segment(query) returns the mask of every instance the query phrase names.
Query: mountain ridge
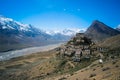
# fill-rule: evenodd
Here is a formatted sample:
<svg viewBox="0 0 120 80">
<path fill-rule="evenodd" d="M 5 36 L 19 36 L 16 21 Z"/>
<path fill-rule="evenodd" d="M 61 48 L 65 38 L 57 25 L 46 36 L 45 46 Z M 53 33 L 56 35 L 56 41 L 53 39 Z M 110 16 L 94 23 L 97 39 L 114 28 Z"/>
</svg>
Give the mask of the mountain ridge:
<svg viewBox="0 0 120 80">
<path fill-rule="evenodd" d="M 120 32 L 108 26 L 102 22 L 101 22 L 97 20 L 93 21 L 92 23 L 86 31 L 85 33 L 86 35 L 87 36 L 91 38 L 96 41 L 99 41 L 105 39 L 109 37 L 114 36 L 118 34 L 120 34 Z"/>
<path fill-rule="evenodd" d="M 10 18 L 7 18 L 3 16 L 0 16 L 0 46 L 1 44 L 0 49 L 0 51 L 4 51 L 8 50 L 15 49 L 18 47 L 23 48 L 25 47 L 38 46 L 50 44 L 62 42 L 67 41 L 71 38 L 71 35 L 72 37 L 74 32 L 74 35 L 76 33 L 74 30 L 71 34 L 67 34 L 67 33 L 70 33 L 70 31 L 66 32 L 67 36 L 66 34 L 65 36 L 64 33 L 58 32 L 60 33 L 55 33 L 54 36 L 50 34 L 49 34 L 43 30 L 36 28 L 30 24 L 24 24 L 14 20 Z"/>
</svg>

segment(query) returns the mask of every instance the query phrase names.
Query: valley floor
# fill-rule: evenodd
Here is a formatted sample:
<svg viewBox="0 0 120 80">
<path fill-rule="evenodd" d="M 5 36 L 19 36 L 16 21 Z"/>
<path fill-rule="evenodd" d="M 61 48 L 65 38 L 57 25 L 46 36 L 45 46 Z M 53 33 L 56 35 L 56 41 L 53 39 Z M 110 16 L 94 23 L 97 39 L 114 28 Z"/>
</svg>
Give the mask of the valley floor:
<svg viewBox="0 0 120 80">
<path fill-rule="evenodd" d="M 0 61 L 5 60 L 9 60 L 9 59 L 21 56 L 30 54 L 39 52 L 48 51 L 60 46 L 60 45 L 64 43 L 58 43 L 56 44 L 50 44 L 45 46 L 35 47 L 26 48 L 18 50 L 16 50 L 5 52 L 0 52 Z"/>
<path fill-rule="evenodd" d="M 101 64 L 97 59 L 88 66 L 86 65 L 88 67 L 81 68 L 80 70 L 80 68 L 76 70 L 73 68 L 77 68 L 75 66 L 75 64 L 82 64 L 80 63 L 76 63 L 74 64 L 70 61 L 61 60 L 57 57 L 55 56 L 58 54 L 56 50 L 58 49 L 54 49 L 54 50 L 43 52 L 41 52 L 34 54 L 27 55 L 16 58 L 11 59 L 7 61 L 1 61 L 0 64 L 0 80 L 120 80 L 120 59 L 118 58 L 119 59 L 110 60 L 106 61 Z M 79 67 L 81 67 L 80 65 Z"/>
</svg>

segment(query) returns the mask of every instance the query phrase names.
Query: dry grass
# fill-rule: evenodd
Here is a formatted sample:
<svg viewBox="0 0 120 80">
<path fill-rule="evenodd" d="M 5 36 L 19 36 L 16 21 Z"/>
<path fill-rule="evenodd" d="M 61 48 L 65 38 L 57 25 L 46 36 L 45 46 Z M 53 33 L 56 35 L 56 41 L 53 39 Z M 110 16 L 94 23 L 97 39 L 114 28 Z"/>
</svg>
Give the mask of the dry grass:
<svg viewBox="0 0 120 80">
<path fill-rule="evenodd" d="M 73 75 L 68 78 L 68 80 L 75 80 L 77 78 L 79 80 L 119 80 L 118 77 L 119 79 L 120 74 L 119 76 L 120 71 L 120 67 L 119 66 L 117 67 L 114 65 L 113 64 L 113 59 L 111 62 L 111 60 L 107 62 L 105 62 L 102 64 L 97 63 L 93 62 L 93 66 L 91 63 L 91 66 L 89 66 L 83 69 L 76 72 L 77 73 Z M 115 63 L 116 65 L 120 65 L 120 59 L 117 59 L 117 63 Z M 103 67 L 99 67 L 102 65 L 105 65 Z M 117 79 L 115 79 L 116 77 Z M 97 65 L 94 65 L 95 64 Z"/>
<path fill-rule="evenodd" d="M 19 80 L 20 79 L 24 80 L 28 79 L 26 80 L 31 80 L 44 77 L 44 76 L 49 75 L 54 71 L 55 67 L 58 62 L 55 60 L 55 56 L 56 52 L 55 50 L 52 50 L 48 52 L 42 52 L 34 54 L 23 56 L 22 57 L 14 58 L 10 60 L 2 62 L 0 62 L 0 80 L 8 80 L 9 77 L 9 80 L 13 80 L 15 79 Z"/>
</svg>

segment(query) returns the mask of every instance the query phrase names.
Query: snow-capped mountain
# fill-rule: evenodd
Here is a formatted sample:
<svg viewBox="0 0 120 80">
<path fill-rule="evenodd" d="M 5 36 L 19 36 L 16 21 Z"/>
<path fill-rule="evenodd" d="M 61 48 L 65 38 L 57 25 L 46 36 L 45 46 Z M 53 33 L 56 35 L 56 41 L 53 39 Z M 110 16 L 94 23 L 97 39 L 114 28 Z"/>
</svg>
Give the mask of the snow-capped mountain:
<svg viewBox="0 0 120 80">
<path fill-rule="evenodd" d="M 81 32 L 81 33 L 85 32 L 85 29 L 72 28 L 71 29 L 69 28 L 70 29 L 58 30 L 49 30 L 45 31 L 47 34 L 55 36 L 54 35 L 60 34 L 66 36 L 73 36 L 77 33 Z"/>
<path fill-rule="evenodd" d="M 67 36 L 72 36 L 79 32 L 83 32 L 86 30 L 82 29 L 74 28 L 69 29 L 71 28 L 67 29 L 61 30 L 48 30 L 44 31 L 36 28 L 29 24 L 28 26 L 28 24 L 24 24 L 14 20 L 10 18 L 7 18 L 3 16 L 0 16 L 0 29 L 3 30 L 9 29 L 10 30 L 15 30 L 25 32 L 29 32 L 37 34 L 41 33 L 45 33 L 49 35 L 53 35 L 51 36 L 58 34 L 59 34 Z"/>
<path fill-rule="evenodd" d="M 23 32 L 29 32 L 37 34 L 39 34 L 40 30 L 37 29 L 31 25 L 25 24 L 23 24 L 10 18 L 5 18 L 7 17 L 0 16 L 0 30 L 9 30 Z"/>
<path fill-rule="evenodd" d="M 0 25 L 1 29 L 12 29 L 24 31 L 22 30 L 27 31 L 28 31 L 30 27 L 28 26 L 30 25 L 23 24 L 19 22 L 15 21 L 14 20 L 10 18 L 6 18 L 2 16 L 0 16 L 0 23 L 1 27 Z"/>
<path fill-rule="evenodd" d="M 41 30 L 38 29 L 31 25 L 23 24 L 10 18 L 5 18 L 7 17 L 0 16 L 0 51 L 5 51 L 13 49 L 20 49 L 25 47 L 36 46 L 42 45 L 49 44 L 51 39 L 52 39 L 50 35 L 47 34 Z"/>
<path fill-rule="evenodd" d="M 5 18 L 7 17 L 0 16 L 0 51 L 5 51 L 13 49 L 20 49 L 25 47 L 36 46 L 41 46 L 49 44 L 61 42 L 66 41 L 70 39 L 70 36 L 65 36 L 65 34 L 69 35 L 74 33 L 73 32 L 69 30 L 64 31 L 60 32 L 55 32 L 50 34 L 50 31 L 46 32 L 45 32 L 42 30 L 38 29 L 31 25 L 21 23 L 10 18 Z M 55 33 L 57 34 L 53 36 L 52 34 L 53 34 Z"/>
</svg>

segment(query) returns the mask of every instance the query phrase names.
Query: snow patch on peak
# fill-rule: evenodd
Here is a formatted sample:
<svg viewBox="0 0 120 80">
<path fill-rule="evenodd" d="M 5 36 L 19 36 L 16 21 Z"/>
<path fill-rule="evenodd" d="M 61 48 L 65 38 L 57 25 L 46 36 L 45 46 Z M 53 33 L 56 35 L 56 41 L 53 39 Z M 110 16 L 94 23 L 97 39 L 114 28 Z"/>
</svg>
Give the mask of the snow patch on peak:
<svg viewBox="0 0 120 80">
<path fill-rule="evenodd" d="M 8 27 L 4 26 L 3 25 L 2 29 L 6 29 Z"/>
<path fill-rule="evenodd" d="M 56 30 L 45 30 L 45 34 L 46 33 L 50 35 L 54 35 L 60 33 L 60 31 Z"/>
<path fill-rule="evenodd" d="M 7 18 L 3 16 L 0 15 L 0 21 L 6 21 L 4 22 L 9 21 L 13 21 L 13 19 L 9 18 Z"/>
<path fill-rule="evenodd" d="M 32 31 L 30 30 L 31 26 L 27 24 L 23 24 L 17 21 L 12 20 L 14 19 L 3 17 L 5 16 L 0 15 L 0 24 L 2 25 L 2 29 L 14 29 L 22 31 Z"/>
<path fill-rule="evenodd" d="M 20 27 L 20 31 L 21 30 L 29 31 L 30 26 L 27 24 L 23 24 L 19 22 L 15 21 L 13 22 L 17 23 Z"/>
<path fill-rule="evenodd" d="M 23 27 L 30 26 L 27 24 L 23 24 L 19 22 L 15 21 L 13 22 L 15 22 L 19 25 L 21 25 Z"/>
</svg>

